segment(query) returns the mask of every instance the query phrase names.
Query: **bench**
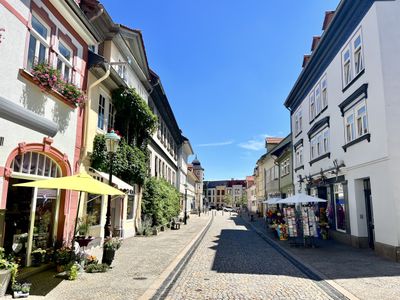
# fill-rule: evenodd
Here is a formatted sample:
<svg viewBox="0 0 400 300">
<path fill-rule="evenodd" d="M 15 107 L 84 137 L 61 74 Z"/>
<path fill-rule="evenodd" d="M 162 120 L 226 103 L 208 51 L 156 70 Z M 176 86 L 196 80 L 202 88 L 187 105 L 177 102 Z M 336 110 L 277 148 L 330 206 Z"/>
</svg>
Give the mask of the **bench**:
<svg viewBox="0 0 400 300">
<path fill-rule="evenodd" d="M 171 223 L 171 229 L 175 229 L 176 230 L 180 229 L 181 222 L 180 222 L 178 218 L 172 218 Z"/>
</svg>

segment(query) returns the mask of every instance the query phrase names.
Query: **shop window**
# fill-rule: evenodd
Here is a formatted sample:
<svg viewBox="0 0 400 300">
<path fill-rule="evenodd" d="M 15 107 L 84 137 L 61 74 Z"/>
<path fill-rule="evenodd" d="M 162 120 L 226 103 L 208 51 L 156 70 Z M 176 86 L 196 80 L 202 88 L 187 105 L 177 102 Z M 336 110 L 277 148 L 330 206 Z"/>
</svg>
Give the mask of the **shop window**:
<svg viewBox="0 0 400 300">
<path fill-rule="evenodd" d="M 345 201 L 342 184 L 335 184 L 334 187 L 334 199 L 335 211 L 336 229 L 339 231 L 343 231 L 343 233 L 346 229 L 346 214 Z"/>
<path fill-rule="evenodd" d="M 127 218 L 128 220 L 133 219 L 134 215 L 134 197 L 133 195 L 129 195 L 128 197 L 127 206 Z"/>
<path fill-rule="evenodd" d="M 28 53 L 27 68 L 30 69 L 37 63 L 43 63 L 48 60 L 50 44 L 50 34 L 51 30 L 49 26 L 38 17 L 32 14 L 31 22 L 32 26 L 32 30 L 30 30 L 30 35 Z"/>
<path fill-rule="evenodd" d="M 61 169 L 55 161 L 49 157 L 43 154 L 35 152 L 26 152 L 26 153 L 19 155 L 15 157 L 11 164 L 11 169 L 15 172 L 33 175 L 49 177 L 61 177 Z"/>
<path fill-rule="evenodd" d="M 101 213 L 102 199 L 102 195 L 88 194 L 87 208 L 86 211 L 88 216 L 90 216 L 93 221 L 93 225 L 100 225 L 101 219 Z"/>
</svg>

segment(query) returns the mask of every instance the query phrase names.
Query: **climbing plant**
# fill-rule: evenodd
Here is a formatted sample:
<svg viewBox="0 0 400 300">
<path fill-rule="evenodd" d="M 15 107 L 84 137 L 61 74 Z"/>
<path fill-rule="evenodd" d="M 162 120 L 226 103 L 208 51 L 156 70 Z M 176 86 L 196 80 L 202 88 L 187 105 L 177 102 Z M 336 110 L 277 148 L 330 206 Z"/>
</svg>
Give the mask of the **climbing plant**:
<svg viewBox="0 0 400 300">
<path fill-rule="evenodd" d="M 118 150 L 113 159 L 113 174 L 119 177 L 123 180 L 131 184 L 143 185 L 147 172 L 147 158 L 145 153 L 137 147 L 133 147 L 128 144 L 125 139 L 121 139 Z M 104 172 L 109 172 L 109 165 L 110 159 L 107 152 L 105 140 L 105 136 L 100 134 L 95 137 L 93 145 L 93 151 L 91 155 L 91 166 L 94 168 Z"/>
<path fill-rule="evenodd" d="M 143 191 L 142 206 L 142 217 L 152 218 L 152 225 L 160 225 L 168 223 L 172 218 L 178 216 L 180 209 L 180 197 L 179 193 L 176 188 L 169 184 L 166 180 L 152 177 L 146 179 Z"/>
<path fill-rule="evenodd" d="M 157 117 L 151 110 L 143 98 L 138 94 L 134 88 L 121 88 L 114 90 L 112 95 L 113 103 L 116 109 L 115 127 L 119 130 L 126 139 L 128 144 L 138 147 L 143 150 L 146 149 L 148 139 L 154 132 L 157 128 Z"/>
</svg>

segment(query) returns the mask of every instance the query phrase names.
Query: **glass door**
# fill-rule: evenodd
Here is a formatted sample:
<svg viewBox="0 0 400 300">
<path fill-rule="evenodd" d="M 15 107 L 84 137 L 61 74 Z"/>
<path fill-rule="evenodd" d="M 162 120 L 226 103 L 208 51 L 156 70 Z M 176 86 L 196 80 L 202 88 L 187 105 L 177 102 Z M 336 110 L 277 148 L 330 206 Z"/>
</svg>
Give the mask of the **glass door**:
<svg viewBox="0 0 400 300">
<path fill-rule="evenodd" d="M 344 232 L 346 231 L 346 214 L 345 201 L 342 184 L 339 183 L 334 185 L 334 196 L 335 214 L 336 226 L 336 230 Z"/>
</svg>

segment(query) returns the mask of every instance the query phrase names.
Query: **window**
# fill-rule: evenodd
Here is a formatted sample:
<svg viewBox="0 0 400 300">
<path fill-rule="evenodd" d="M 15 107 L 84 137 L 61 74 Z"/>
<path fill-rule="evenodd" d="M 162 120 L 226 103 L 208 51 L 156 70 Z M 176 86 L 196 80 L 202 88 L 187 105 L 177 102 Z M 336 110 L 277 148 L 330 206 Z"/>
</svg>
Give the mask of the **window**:
<svg viewBox="0 0 400 300">
<path fill-rule="evenodd" d="M 58 50 L 57 70 L 59 71 L 64 81 L 71 82 L 72 80 L 72 75 L 73 61 L 72 50 L 68 47 L 61 41 L 59 41 Z"/>
<path fill-rule="evenodd" d="M 99 99 L 98 114 L 98 123 L 97 127 L 102 130 L 104 130 L 105 120 L 105 97 L 101 95 L 99 95 Z"/>
<path fill-rule="evenodd" d="M 367 112 L 365 100 L 364 100 L 351 109 L 346 112 L 345 117 L 345 128 L 346 144 L 368 133 L 368 127 Z"/>
<path fill-rule="evenodd" d="M 127 82 L 126 67 L 126 65 L 120 60 L 119 59 L 119 63 L 117 67 L 117 72 L 120 77 L 126 82 Z"/>
<path fill-rule="evenodd" d="M 93 220 L 93 225 L 100 225 L 101 215 L 102 195 L 88 194 L 88 198 L 86 210 L 88 216 L 90 216 Z"/>
<path fill-rule="evenodd" d="M 346 141 L 349 142 L 355 139 L 354 126 L 354 115 L 353 113 L 346 117 Z"/>
<path fill-rule="evenodd" d="M 348 49 L 344 52 L 343 57 L 343 70 L 344 86 L 348 85 L 352 79 L 351 68 L 351 61 L 350 50 Z"/>
<path fill-rule="evenodd" d="M 318 115 L 321 111 L 322 110 L 321 105 L 321 96 L 320 85 L 318 84 L 315 90 L 315 96 L 316 110 L 315 108 L 316 112 L 316 115 Z"/>
<path fill-rule="evenodd" d="M 311 146 L 310 153 L 311 160 L 312 160 L 321 156 L 329 152 L 329 128 L 325 128 L 327 129 L 321 131 L 318 133 L 313 137 L 312 138 L 310 142 Z"/>
<path fill-rule="evenodd" d="M 114 106 L 110 101 L 109 105 L 108 116 L 108 129 L 112 129 L 114 128 L 115 112 Z"/>
<path fill-rule="evenodd" d="M 154 164 L 155 175 L 156 179 L 158 176 L 158 158 L 159 157 L 155 156 L 155 166 Z"/>
<path fill-rule="evenodd" d="M 324 77 L 321 82 L 322 98 L 322 109 L 323 109 L 328 106 L 328 102 L 327 87 L 327 82 L 326 77 Z"/>
<path fill-rule="evenodd" d="M 303 166 L 303 146 L 301 146 L 296 149 L 296 167 L 298 167 Z"/>
<path fill-rule="evenodd" d="M 288 175 L 290 172 L 290 164 L 289 159 L 284 160 L 281 164 L 281 177 Z"/>
<path fill-rule="evenodd" d="M 310 105 L 310 120 L 313 120 L 314 119 L 316 115 L 315 100 L 314 91 L 312 91 L 309 97 Z"/>
<path fill-rule="evenodd" d="M 357 127 L 358 137 L 359 137 L 367 133 L 368 133 L 367 119 L 366 108 L 365 104 L 362 104 L 357 110 Z"/>
<path fill-rule="evenodd" d="M 355 75 L 359 74 L 364 68 L 363 63 L 362 47 L 361 34 L 360 34 L 356 36 L 353 42 L 354 52 L 354 65 Z"/>
<path fill-rule="evenodd" d="M 295 115 L 295 135 L 296 135 L 302 132 L 302 111 L 300 107 L 296 112 Z"/>
<path fill-rule="evenodd" d="M 131 219 L 133 219 L 134 213 L 134 197 L 133 195 L 129 195 L 128 197 L 127 204 L 127 214 L 126 216 L 128 220 Z"/>
<path fill-rule="evenodd" d="M 54 160 L 47 156 L 43 154 L 35 152 L 27 152 L 16 156 L 13 160 L 11 164 L 11 169 L 15 172 L 33 175 L 49 177 L 60 177 L 62 173 L 60 168 Z"/>
<path fill-rule="evenodd" d="M 41 63 L 46 62 L 49 54 L 50 40 L 50 29 L 47 25 L 34 15 L 32 15 L 31 23 L 32 25 L 32 29 L 30 32 L 30 36 L 28 52 L 28 59 L 27 66 L 29 70 L 37 63 Z"/>
</svg>

